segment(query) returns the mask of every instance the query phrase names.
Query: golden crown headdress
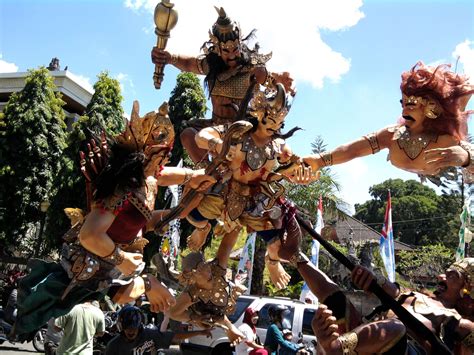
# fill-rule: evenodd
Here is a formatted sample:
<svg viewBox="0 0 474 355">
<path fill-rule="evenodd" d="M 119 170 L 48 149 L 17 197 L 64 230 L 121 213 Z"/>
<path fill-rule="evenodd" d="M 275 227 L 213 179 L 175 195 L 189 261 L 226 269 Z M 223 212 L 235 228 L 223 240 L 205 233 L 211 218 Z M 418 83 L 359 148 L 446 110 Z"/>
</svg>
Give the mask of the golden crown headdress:
<svg viewBox="0 0 474 355">
<path fill-rule="evenodd" d="M 170 120 L 168 114 L 169 108 L 167 102 L 164 102 L 160 107 L 158 112 L 149 112 L 143 117 L 139 117 L 139 105 L 138 101 L 134 101 L 130 120 L 127 125 L 125 131 L 119 135 L 115 137 L 118 144 L 125 146 L 132 150 L 140 151 L 143 150 L 148 146 L 162 146 L 171 147 L 174 141 L 175 134 L 173 125 Z"/>
<path fill-rule="evenodd" d="M 241 33 L 239 24 L 228 17 L 225 11 L 222 7 L 219 8 L 215 7 L 215 8 L 219 15 L 217 20 L 209 31 L 209 37 L 212 44 L 212 50 L 218 54 L 220 54 L 220 47 L 222 47 L 230 50 L 240 46 L 241 38 Z M 207 49 L 205 46 L 204 48 L 206 51 Z"/>
<path fill-rule="evenodd" d="M 283 119 L 288 113 L 289 108 L 285 90 L 284 86 L 280 83 L 275 85 L 275 89 L 269 92 L 265 91 L 261 91 L 257 92 L 253 98 L 250 103 L 250 115 L 251 115 L 259 120 L 263 119 L 265 117 L 273 118 L 277 120 Z"/>
</svg>

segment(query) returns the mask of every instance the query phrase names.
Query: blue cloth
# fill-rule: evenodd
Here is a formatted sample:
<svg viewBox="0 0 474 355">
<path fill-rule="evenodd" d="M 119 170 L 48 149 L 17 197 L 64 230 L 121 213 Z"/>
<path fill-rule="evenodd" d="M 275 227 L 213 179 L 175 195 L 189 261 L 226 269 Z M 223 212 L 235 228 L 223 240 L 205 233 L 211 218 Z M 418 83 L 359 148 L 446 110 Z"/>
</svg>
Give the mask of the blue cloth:
<svg viewBox="0 0 474 355">
<path fill-rule="evenodd" d="M 268 327 L 264 346 L 271 350 L 271 355 L 277 355 L 275 354 L 284 355 L 296 354 L 300 347 L 296 344 L 288 341 L 284 339 L 282 331 L 278 328 L 276 324 L 273 324 Z M 281 349 L 278 352 L 278 347 Z"/>
</svg>

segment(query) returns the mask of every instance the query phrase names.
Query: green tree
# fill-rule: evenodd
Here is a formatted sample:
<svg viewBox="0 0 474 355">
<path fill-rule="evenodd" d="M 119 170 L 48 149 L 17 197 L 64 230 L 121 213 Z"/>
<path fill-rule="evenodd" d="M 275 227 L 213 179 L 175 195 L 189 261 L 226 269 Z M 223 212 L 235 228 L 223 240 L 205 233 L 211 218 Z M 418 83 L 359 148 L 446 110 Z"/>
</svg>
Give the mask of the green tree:
<svg viewBox="0 0 474 355">
<path fill-rule="evenodd" d="M 412 287 L 417 287 L 426 288 L 428 284 L 436 281 L 436 276 L 444 272 L 447 268 L 454 260 L 453 249 L 449 249 L 440 244 L 434 244 L 421 247 L 421 250 L 413 251 L 399 251 L 399 260 L 397 263 L 397 271 L 406 277 L 410 282 Z"/>
<path fill-rule="evenodd" d="M 0 175 L 2 190 L 0 200 L 2 205 L 0 216 L 0 239 L 6 253 L 19 252 L 31 252 L 38 244 L 32 244 L 34 240 L 42 237 L 38 232 L 38 225 L 44 222 L 44 216 L 40 210 L 41 201 L 50 201 L 56 192 L 55 179 L 58 173 L 61 173 L 61 157 L 65 144 L 65 115 L 62 108 L 64 104 L 47 69 L 42 67 L 35 70 L 30 70 L 25 80 L 25 87 L 19 92 L 12 94 L 3 112 L 0 151 Z"/>
<path fill-rule="evenodd" d="M 70 227 L 69 221 L 63 211 L 67 207 L 86 208 L 85 179 L 80 171 L 79 162 L 79 151 L 87 152 L 87 144 L 93 136 L 100 137 L 101 132 L 105 132 L 108 137 L 112 137 L 122 132 L 125 128 L 125 122 L 123 109 L 121 105 L 123 99 L 119 82 L 115 79 L 111 78 L 107 72 L 102 72 L 97 76 L 97 80 L 94 86 L 94 93 L 83 115 L 73 124 L 67 140 L 68 145 L 62 157 L 63 172 L 57 176 L 55 183 L 59 188 L 48 211 L 49 219 L 56 221 L 47 225 L 46 233 L 49 249 L 58 248 L 62 243 L 61 237 Z"/>
<path fill-rule="evenodd" d="M 182 72 L 177 77 L 177 83 L 171 94 L 169 101 L 169 115 L 175 129 L 176 137 L 171 159 L 169 165 L 176 166 L 184 155 L 183 147 L 179 139 L 179 136 L 189 120 L 203 118 L 207 110 L 206 105 L 206 98 L 198 77 L 195 74 L 187 72 Z M 190 160 L 187 160 L 189 165 Z"/>
<path fill-rule="evenodd" d="M 380 230 L 383 224 L 387 198 L 390 189 L 392 198 L 392 215 L 395 238 L 403 242 L 414 245 L 424 245 L 436 243 L 441 243 L 449 247 L 455 243 L 457 232 L 456 228 L 459 228 L 458 216 L 460 212 L 459 195 L 455 194 L 444 194 L 440 196 L 431 188 L 414 180 L 389 179 L 382 183 L 373 186 L 368 190 L 373 199 L 362 204 L 355 204 L 355 217 L 365 223 L 372 224 L 373 229 Z"/>
<path fill-rule="evenodd" d="M 206 110 L 206 98 L 198 77 L 192 73 L 183 72 L 178 75 L 176 85 L 171 94 L 169 101 L 169 116 L 174 126 L 176 136 L 172 153 L 168 166 L 176 166 L 183 157 L 184 159 L 184 166 L 193 166 L 191 159 L 187 158 L 187 154 L 183 149 L 179 136 L 182 131 L 186 126 L 187 121 L 204 117 Z M 155 237 L 149 237 L 150 242 L 145 249 L 144 260 L 149 261 L 159 247 L 161 242 L 161 238 Z M 187 244 L 187 238 L 191 233 L 194 228 L 183 218 L 180 225 L 181 233 L 180 248 L 184 249 Z M 167 187 L 160 187 L 156 199 L 155 206 L 157 209 L 168 208 L 170 204 L 171 196 L 166 201 L 164 197 Z M 212 233 L 210 233 L 206 246 L 210 244 Z"/>
</svg>

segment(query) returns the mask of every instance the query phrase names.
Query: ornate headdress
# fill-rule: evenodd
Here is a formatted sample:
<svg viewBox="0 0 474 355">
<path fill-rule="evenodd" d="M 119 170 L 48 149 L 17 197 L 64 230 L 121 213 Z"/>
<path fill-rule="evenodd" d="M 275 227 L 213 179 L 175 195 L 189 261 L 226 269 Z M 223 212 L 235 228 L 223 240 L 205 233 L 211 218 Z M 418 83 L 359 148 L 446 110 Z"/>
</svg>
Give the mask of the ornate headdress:
<svg viewBox="0 0 474 355">
<path fill-rule="evenodd" d="M 463 139 L 466 132 L 466 117 L 471 112 L 464 112 L 466 106 L 470 96 L 474 91 L 474 86 L 468 83 L 468 76 L 457 74 L 449 70 L 450 65 L 446 64 L 440 65 L 436 67 L 426 66 L 422 62 L 418 62 L 411 70 L 401 74 L 402 80 L 400 87 L 403 95 L 403 102 L 415 104 L 420 103 L 424 106 L 424 115 L 432 120 L 426 121 L 427 127 L 442 134 L 449 134 L 454 136 L 459 139 Z M 442 117 L 442 121 L 437 119 Z"/>
<path fill-rule="evenodd" d="M 124 132 L 115 137 L 118 144 L 126 147 L 131 150 L 140 151 L 144 151 L 146 148 L 161 147 L 170 149 L 173 145 L 175 133 L 174 132 L 174 128 L 168 116 L 168 105 L 165 101 L 159 108 L 158 112 L 149 112 L 143 117 L 139 117 L 139 105 L 138 101 L 134 101 L 130 120 Z"/>
<path fill-rule="evenodd" d="M 192 280 L 194 274 L 197 270 L 198 265 L 206 262 L 204 256 L 202 252 L 192 252 L 182 258 L 181 267 L 182 265 L 182 271 L 178 278 L 179 281 L 184 284 L 189 284 Z"/>
<path fill-rule="evenodd" d="M 290 107 L 285 90 L 284 86 L 280 83 L 275 86 L 275 90 L 268 92 L 259 91 L 253 98 L 250 103 L 250 115 L 256 118 L 260 121 L 265 117 L 272 118 L 278 121 L 283 119 L 288 113 Z"/>
<path fill-rule="evenodd" d="M 448 269 L 453 269 L 461 273 L 465 280 L 465 286 L 462 291 L 461 289 L 462 295 L 460 296 L 464 296 L 464 294 L 468 294 L 472 298 L 474 299 L 474 258 L 465 258 L 452 264 Z"/>
<path fill-rule="evenodd" d="M 213 45 L 211 49 L 218 54 L 220 54 L 220 47 L 230 49 L 240 46 L 241 38 L 241 32 L 239 24 L 228 17 L 224 9 L 215 7 L 215 8 L 219 15 L 217 20 L 209 31 L 210 41 Z"/>
</svg>

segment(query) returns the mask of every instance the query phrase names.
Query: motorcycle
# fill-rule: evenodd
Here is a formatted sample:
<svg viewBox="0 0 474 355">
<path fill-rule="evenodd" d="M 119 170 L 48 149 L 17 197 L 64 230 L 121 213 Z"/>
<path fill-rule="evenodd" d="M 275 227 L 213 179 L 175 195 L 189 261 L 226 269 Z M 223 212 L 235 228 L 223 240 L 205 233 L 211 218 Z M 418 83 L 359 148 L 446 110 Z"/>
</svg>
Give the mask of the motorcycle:
<svg viewBox="0 0 474 355">
<path fill-rule="evenodd" d="M 13 326 L 13 324 L 5 320 L 4 312 L 2 308 L 0 308 L 0 345 L 6 341 L 10 341 L 8 342 L 14 343 L 15 341 L 9 338 L 9 335 Z M 32 340 L 33 347 L 39 352 L 44 353 L 44 349 L 45 337 L 47 329 L 46 325 L 45 325 L 35 333 Z"/>
</svg>

